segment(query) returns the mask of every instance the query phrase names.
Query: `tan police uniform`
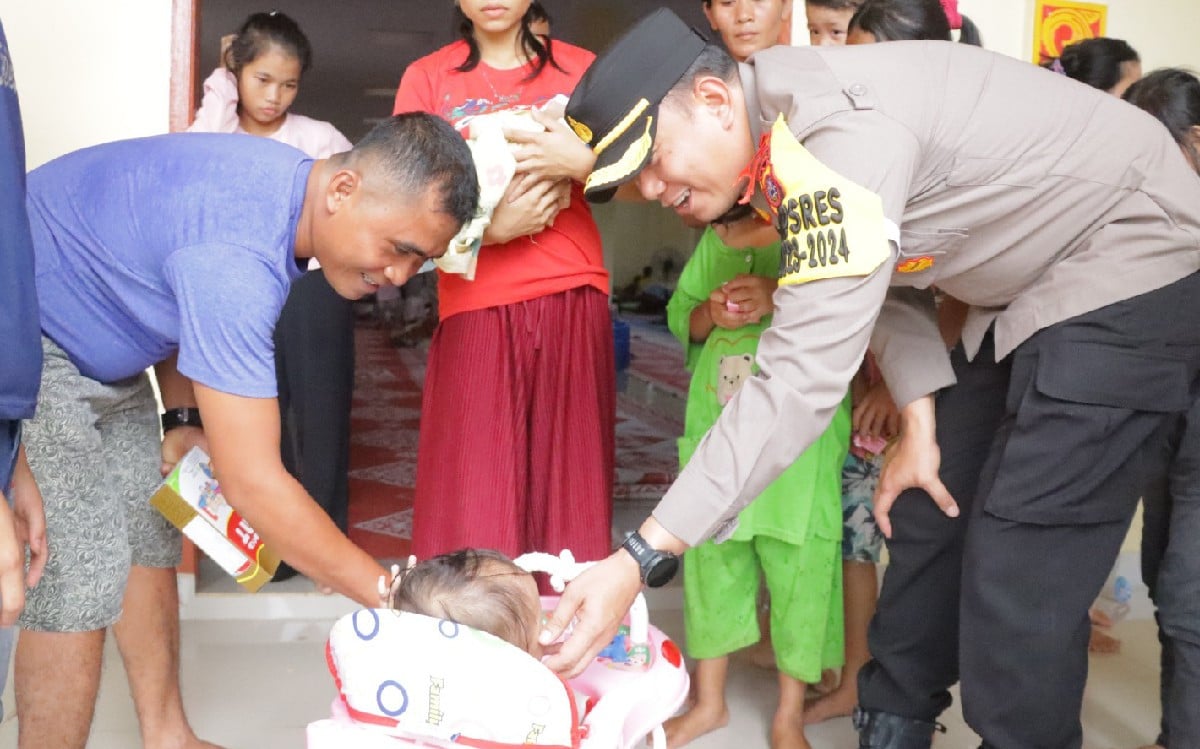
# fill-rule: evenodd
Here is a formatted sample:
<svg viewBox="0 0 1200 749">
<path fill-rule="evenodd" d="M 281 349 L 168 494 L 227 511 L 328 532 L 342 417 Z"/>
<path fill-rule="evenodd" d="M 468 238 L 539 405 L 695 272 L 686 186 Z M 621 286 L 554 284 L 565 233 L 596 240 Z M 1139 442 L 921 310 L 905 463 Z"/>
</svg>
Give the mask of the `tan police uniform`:
<svg viewBox="0 0 1200 749">
<path fill-rule="evenodd" d="M 1086 608 L 1109 572 L 1143 483 L 1142 452 L 1196 398 L 1200 333 L 1200 183 L 1158 121 L 1115 98 L 1031 65 L 963 45 L 938 42 L 901 42 L 850 48 L 776 48 L 759 53 L 740 71 L 754 135 L 766 135 L 752 175 L 759 198 L 770 205 L 786 243 L 775 316 L 758 349 L 762 376 L 744 384 L 653 515 L 666 529 L 691 544 L 728 532 L 733 517 L 824 430 L 870 342 L 898 405 L 937 392 L 943 473 L 971 522 L 941 519 L 929 503 L 902 498 L 895 509 L 892 561 L 871 640 L 876 662 L 864 671 L 863 707 L 931 722 L 949 702 L 945 689 L 961 674 L 968 719 L 989 746 L 1079 746 L 1078 714 L 1086 668 Z M 935 286 L 971 305 L 957 367 L 939 337 L 931 288 Z M 912 630 L 939 618 L 951 620 L 914 644 Z M 889 665 L 880 654 L 900 638 L 906 642 Z M 930 578 L 928 562 L 936 556 L 950 562 Z M 974 389 L 951 396 L 965 372 Z M 960 567 L 963 620 L 957 622 Z M 935 652 L 952 650 L 961 641 L 960 659 Z"/>
</svg>

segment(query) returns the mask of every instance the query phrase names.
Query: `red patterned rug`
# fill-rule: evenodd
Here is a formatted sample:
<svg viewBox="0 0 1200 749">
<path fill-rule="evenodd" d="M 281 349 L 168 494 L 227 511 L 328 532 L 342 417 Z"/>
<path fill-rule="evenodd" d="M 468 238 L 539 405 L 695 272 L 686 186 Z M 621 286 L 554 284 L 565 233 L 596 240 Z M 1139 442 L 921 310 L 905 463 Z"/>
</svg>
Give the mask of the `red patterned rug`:
<svg viewBox="0 0 1200 749">
<path fill-rule="evenodd" d="M 352 408 L 349 519 L 351 540 L 378 559 L 399 559 L 408 556 L 422 385 L 426 348 L 398 348 L 391 344 L 384 329 L 370 319 L 361 321 L 356 330 L 356 382 Z M 682 423 L 663 415 L 620 393 L 617 403 L 615 500 L 620 501 L 653 501 L 660 498 L 677 473 L 676 437 L 682 432 Z M 678 345 L 671 338 L 635 330 L 632 339 L 633 368 L 640 376 L 656 378 L 656 386 L 687 388 L 687 379 Z"/>
</svg>

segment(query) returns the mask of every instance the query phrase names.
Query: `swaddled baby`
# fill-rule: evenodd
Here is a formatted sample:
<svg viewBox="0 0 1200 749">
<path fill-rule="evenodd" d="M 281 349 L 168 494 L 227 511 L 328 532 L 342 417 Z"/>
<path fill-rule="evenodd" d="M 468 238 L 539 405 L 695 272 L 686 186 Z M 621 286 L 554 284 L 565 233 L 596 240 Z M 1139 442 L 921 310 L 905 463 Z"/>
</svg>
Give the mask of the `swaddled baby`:
<svg viewBox="0 0 1200 749">
<path fill-rule="evenodd" d="M 434 261 L 442 271 L 461 275 L 470 280 L 474 279 L 477 258 L 485 231 L 490 224 L 493 212 L 503 197 L 515 174 L 516 163 L 511 144 L 505 139 L 504 130 L 522 130 L 540 133 L 546 129 L 535 120 L 530 108 L 516 108 L 466 118 L 457 125 L 466 138 L 475 164 L 480 190 L 479 204 L 472 219 L 466 223 L 452 240 L 446 254 Z M 566 97 L 558 95 L 538 109 L 556 108 L 561 110 L 566 104 Z"/>
</svg>

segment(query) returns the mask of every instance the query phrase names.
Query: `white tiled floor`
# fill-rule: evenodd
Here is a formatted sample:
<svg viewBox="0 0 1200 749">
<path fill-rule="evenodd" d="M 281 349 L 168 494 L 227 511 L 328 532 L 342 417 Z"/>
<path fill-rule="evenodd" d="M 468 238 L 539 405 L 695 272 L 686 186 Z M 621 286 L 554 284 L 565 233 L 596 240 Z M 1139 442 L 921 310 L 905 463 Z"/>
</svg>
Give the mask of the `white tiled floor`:
<svg viewBox="0 0 1200 749">
<path fill-rule="evenodd" d="M 195 729 L 205 738 L 233 749 L 302 749 L 305 724 L 326 715 L 335 690 L 325 665 L 323 648 L 328 628 L 337 616 L 353 609 L 348 600 L 311 593 L 311 584 L 301 579 L 269 587 L 253 597 L 237 594 L 235 586 L 219 586 L 185 608 L 182 632 L 182 679 L 187 708 Z M 1153 622 L 1143 618 L 1120 623 L 1115 633 L 1124 640 L 1121 654 L 1093 657 L 1084 710 L 1085 749 L 1132 749 L 1154 738 L 1157 723 L 1158 649 Z M 691 744 L 697 749 L 765 749 L 776 696 L 775 675 L 736 657 L 728 685 L 732 724 Z M 121 663 L 110 637 L 90 749 L 133 749 L 141 745 Z M 677 584 L 650 596 L 651 621 L 678 640 L 682 635 L 681 592 Z M 809 727 L 807 734 L 814 749 L 850 749 L 857 745 L 848 718 Z M 949 731 L 934 742 L 939 749 L 977 748 L 978 741 L 963 722 L 956 705 L 943 718 Z M 16 721 L 0 724 L 0 749 L 16 747 Z M 630 508 L 616 518 L 616 529 L 633 527 L 644 514 L 643 508 Z M 257 619 L 232 618 L 239 611 L 253 611 Z M 4 704 L 12 706 L 10 685 Z"/>
<path fill-rule="evenodd" d="M 326 714 L 335 692 L 324 663 L 323 644 L 331 620 L 298 621 L 186 621 L 183 626 L 182 672 L 185 697 L 192 723 L 205 738 L 233 749 L 301 749 L 305 724 Z M 1094 656 L 1084 712 L 1086 746 L 1090 749 L 1129 749 L 1150 740 L 1155 734 L 1157 679 L 1157 645 L 1152 621 L 1124 621 L 1117 630 L 1123 641 L 1122 653 L 1112 656 Z M 766 730 L 775 704 L 775 676 L 737 658 L 732 669 L 729 694 L 732 719 L 728 727 L 692 743 L 696 749 L 766 749 Z M 90 749 L 132 749 L 139 746 L 136 722 L 117 651 L 110 641 Z M 809 739 L 815 749 L 849 749 L 857 745 L 848 719 L 838 719 L 808 728 Z M 979 745 L 954 708 L 943 718 L 949 730 L 934 743 L 940 749 L 965 749 Z M 682 620 L 679 610 L 655 610 L 651 618 L 669 634 L 680 635 Z M 0 725 L 0 747 L 16 747 L 15 720 Z"/>
</svg>

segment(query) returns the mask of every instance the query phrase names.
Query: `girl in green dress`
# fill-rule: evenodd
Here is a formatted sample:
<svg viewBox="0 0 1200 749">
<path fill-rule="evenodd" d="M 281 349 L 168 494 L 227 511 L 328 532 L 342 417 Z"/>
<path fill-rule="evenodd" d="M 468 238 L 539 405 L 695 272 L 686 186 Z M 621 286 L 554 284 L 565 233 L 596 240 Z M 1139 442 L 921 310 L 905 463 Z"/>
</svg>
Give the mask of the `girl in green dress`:
<svg viewBox="0 0 1200 749">
<path fill-rule="evenodd" d="M 773 747 L 808 747 L 803 735 L 804 696 L 807 684 L 820 682 L 822 671 L 841 667 L 843 654 L 841 473 L 850 438 L 850 406 L 845 402 L 822 437 L 740 514 L 736 531 L 723 543 L 708 542 L 687 551 L 684 557 L 685 622 L 687 654 L 698 661 L 694 679 L 695 700 L 687 713 L 667 723 L 668 745 L 677 747 L 728 722 L 724 692 L 729 654 L 761 639 L 756 605 L 762 577 L 770 596 L 770 635 L 779 671 L 780 699 L 772 728 Z M 771 321 L 772 303 L 780 259 L 779 241 L 774 229 L 755 212 L 740 218 L 708 227 L 684 269 L 667 310 L 669 327 L 686 349 L 685 365 L 693 374 L 689 390 L 684 436 L 678 440 L 681 464 L 687 463 L 695 448 L 746 379 L 758 373 L 755 358 L 760 337 Z"/>
</svg>

